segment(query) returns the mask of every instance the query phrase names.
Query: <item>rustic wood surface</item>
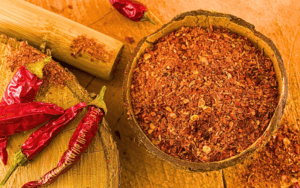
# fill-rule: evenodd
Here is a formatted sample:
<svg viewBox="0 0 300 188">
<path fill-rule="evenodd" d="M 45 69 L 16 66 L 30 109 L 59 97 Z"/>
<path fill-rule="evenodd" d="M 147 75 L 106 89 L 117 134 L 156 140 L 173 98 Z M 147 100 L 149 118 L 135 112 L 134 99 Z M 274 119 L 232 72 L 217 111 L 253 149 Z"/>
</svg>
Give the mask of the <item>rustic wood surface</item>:
<svg viewBox="0 0 300 188">
<path fill-rule="evenodd" d="M 106 80 L 110 80 L 119 53 L 123 46 L 121 42 L 115 39 L 89 28 L 83 25 L 44 9 L 22 0 L 2 0 L 0 3 L 0 32 L 14 38 L 25 39 L 31 45 L 40 46 L 45 40 L 47 43 L 47 47 L 51 49 L 51 54 L 58 59 L 96 76 Z M 108 50 L 111 57 L 105 62 L 96 60 L 92 62 L 90 55 L 84 54 L 81 58 L 78 54 L 76 59 L 71 54 L 70 46 L 73 40 L 83 35 L 89 37 L 93 36 L 93 39 L 104 46 L 104 50 Z"/>
<path fill-rule="evenodd" d="M 117 187 L 120 183 L 120 173 L 119 155 L 115 141 L 113 140 L 111 132 L 105 119 L 99 126 L 97 134 L 87 150 L 82 156 L 80 161 L 74 166 L 74 170 L 68 172 L 57 181 L 48 187 L 69 187 L 69 175 L 73 178 L 74 187 L 93 187 L 112 188 Z M 55 167 L 64 151 L 68 148 L 68 143 L 74 131 L 88 110 L 84 109 L 55 139 L 25 167 L 19 167 L 12 175 L 4 187 L 8 188 L 20 187 L 28 181 L 37 180 L 51 169 Z M 53 103 L 66 109 L 80 102 L 90 103 L 93 99 L 85 89 L 78 84 L 75 79 L 71 79 L 66 82 L 66 86 L 56 86 L 42 87 L 39 91 L 35 101 Z M 0 96 L 2 96 L 8 84 L 17 70 L 10 71 L 6 56 L 11 52 L 11 48 L 18 50 L 23 50 L 23 48 L 17 40 L 1 34 L 0 39 L 0 73 L 1 77 L 0 88 Z M 8 165 L 0 164 L 0 178 L 2 179 L 8 171 L 13 162 L 13 154 L 19 149 L 21 145 L 35 129 L 13 135 L 9 138 L 7 150 L 9 155 Z M 88 165 L 91 159 L 96 159 L 92 166 Z M 69 72 L 67 73 L 70 78 L 75 77 Z"/>
<path fill-rule="evenodd" d="M 139 40 L 157 30 L 161 25 L 154 26 L 150 23 L 135 23 L 123 17 L 109 4 L 109 0 L 46 0 L 26 0 L 32 3 L 101 32 L 119 40 L 125 43 L 125 47 L 123 51 L 121 60 L 116 72 L 115 78 L 111 81 L 104 81 L 74 68 L 69 67 L 79 80 L 80 84 L 90 92 L 98 93 L 103 85 L 108 85 L 106 99 L 110 112 L 107 117 L 109 125 L 113 131 L 114 135 L 120 154 L 120 159 L 122 171 L 121 178 L 121 187 L 133 188 L 138 187 L 209 187 L 213 188 L 243 186 L 237 184 L 234 179 L 238 169 L 235 167 L 221 171 L 206 173 L 194 173 L 181 170 L 154 157 L 146 151 L 146 149 L 138 143 L 134 134 L 127 123 L 126 116 L 123 111 L 122 92 L 122 83 L 124 70 L 130 58 L 131 53 Z M 146 5 L 153 15 L 163 23 L 166 23 L 178 14 L 187 11 L 198 9 L 212 10 L 232 14 L 241 18 L 255 25 L 257 30 L 272 39 L 279 50 L 285 63 L 289 81 L 289 94 L 288 103 L 285 111 L 285 115 L 291 123 L 299 123 L 297 108 L 300 102 L 299 94 L 300 90 L 298 69 L 300 70 L 299 58 L 300 50 L 300 37 L 299 33 L 300 21 L 300 2 L 295 0 L 286 0 L 282 1 L 276 0 L 251 0 L 247 1 L 237 0 L 213 0 L 209 1 L 199 0 L 139 0 Z M 82 184 L 70 173 L 68 176 L 68 187 L 82 187 Z M 133 37 L 136 41 L 133 45 L 126 42 L 125 37 Z M 84 164 L 91 166 L 97 159 L 89 158 L 89 162 Z M 80 171 L 79 167 L 72 172 Z M 71 9 L 68 5 L 72 5 Z"/>
</svg>

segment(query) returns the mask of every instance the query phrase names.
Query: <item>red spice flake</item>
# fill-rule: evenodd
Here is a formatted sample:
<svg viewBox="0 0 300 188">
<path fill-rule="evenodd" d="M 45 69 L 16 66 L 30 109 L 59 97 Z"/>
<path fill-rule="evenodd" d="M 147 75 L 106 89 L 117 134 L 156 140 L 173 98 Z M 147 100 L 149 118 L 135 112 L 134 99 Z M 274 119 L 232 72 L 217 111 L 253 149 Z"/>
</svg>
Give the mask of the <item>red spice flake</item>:
<svg viewBox="0 0 300 188">
<path fill-rule="evenodd" d="M 196 162 L 209 162 L 223 160 L 238 154 L 247 148 L 259 138 L 266 129 L 278 103 L 278 85 L 275 75 L 269 73 L 274 71 L 273 65 L 270 59 L 262 55 L 260 50 L 256 49 L 252 43 L 245 38 L 222 28 L 214 28 L 206 29 L 198 27 L 183 27 L 178 30 L 172 32 L 158 40 L 152 48 L 146 50 L 139 60 L 133 74 L 131 89 L 132 106 L 139 124 L 144 132 L 155 145 L 166 153 L 181 159 Z M 155 129 L 151 129 L 150 123 L 154 125 Z"/>
<path fill-rule="evenodd" d="M 64 6 L 61 11 L 64 11 L 66 8 L 67 10 L 67 8 L 72 10 L 73 9 L 73 5 L 69 4 L 71 5 Z M 52 7 L 51 6 L 51 8 L 52 8 Z"/>
<path fill-rule="evenodd" d="M 82 56 L 86 51 L 91 57 L 91 61 L 95 61 L 95 60 L 99 61 L 106 62 L 112 59 L 112 52 L 107 49 L 104 45 L 96 42 L 95 39 L 91 38 L 88 38 L 85 36 L 83 34 L 72 41 L 71 48 L 72 53 L 71 54 L 75 59 L 77 55 L 80 56 Z"/>
<path fill-rule="evenodd" d="M 280 128 L 277 133 L 277 135 L 273 136 L 267 145 L 258 152 L 255 157 L 250 163 L 240 174 L 242 183 L 251 187 L 259 184 L 267 187 L 271 187 L 271 185 L 280 185 L 280 182 L 285 182 L 290 184 L 297 179 L 300 178 L 300 157 L 298 154 L 299 150 L 300 138 L 300 133 L 299 128 L 289 124 L 285 122 Z"/>
<path fill-rule="evenodd" d="M 246 78 L 246 80 L 248 84 L 248 86 L 252 86 L 252 82 L 251 82 L 250 78 Z"/>
<path fill-rule="evenodd" d="M 135 42 L 135 41 L 133 37 L 125 37 L 125 40 L 130 44 L 136 43 Z"/>
<path fill-rule="evenodd" d="M 47 56 L 36 49 L 30 46 L 24 42 L 20 42 L 20 49 L 15 49 L 7 45 L 10 50 L 6 56 L 7 56 L 7 61 L 12 72 L 13 71 L 14 71 L 21 66 L 36 62 L 43 59 Z M 63 68 L 58 65 L 53 60 L 47 64 L 44 68 L 43 71 L 44 75 L 43 78 L 44 82 L 42 86 L 43 87 L 44 87 L 50 84 L 63 86 L 65 85 L 65 81 L 69 79 L 69 77 Z"/>
</svg>

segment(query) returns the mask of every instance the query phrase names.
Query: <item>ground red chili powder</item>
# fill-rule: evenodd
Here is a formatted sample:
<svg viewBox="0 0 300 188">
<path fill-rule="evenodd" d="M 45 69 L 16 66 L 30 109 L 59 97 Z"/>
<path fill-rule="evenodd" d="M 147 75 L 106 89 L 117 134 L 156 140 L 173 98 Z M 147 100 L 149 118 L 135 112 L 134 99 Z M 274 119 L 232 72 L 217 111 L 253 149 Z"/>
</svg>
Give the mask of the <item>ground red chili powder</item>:
<svg viewBox="0 0 300 188">
<path fill-rule="evenodd" d="M 75 59 L 76 57 L 76 55 L 81 56 L 86 52 L 91 56 L 91 61 L 96 61 L 94 60 L 105 62 L 109 61 L 112 57 L 111 53 L 107 48 L 107 47 L 102 44 L 96 42 L 95 39 L 91 38 L 87 38 L 86 36 L 82 35 L 81 35 L 72 41 L 71 48 L 72 53 L 71 54 Z"/>
<path fill-rule="evenodd" d="M 262 134 L 268 125 L 278 102 L 278 86 L 271 60 L 263 55 L 261 51 L 255 48 L 253 44 L 245 38 L 222 28 L 183 27 L 178 30 L 172 32 L 158 40 L 152 48 L 146 50 L 139 60 L 133 74 L 131 89 L 132 106 L 136 117 L 143 131 L 156 146 L 166 153 L 184 160 L 196 162 L 204 162 L 219 161 L 238 154 L 255 142 Z"/>
<path fill-rule="evenodd" d="M 253 187 L 258 184 L 263 186 L 270 187 L 276 185 L 280 185 L 280 182 L 285 182 L 289 184 L 296 181 L 300 176 L 300 158 L 299 154 L 300 150 L 299 143 L 300 145 L 300 134 L 299 127 L 289 124 L 285 122 L 280 128 L 275 136 L 273 136 L 266 146 L 259 151 L 255 157 L 245 169 L 240 174 L 243 185 L 248 185 L 249 187 Z"/>
<path fill-rule="evenodd" d="M 43 59 L 48 56 L 44 54 L 24 42 L 20 42 L 20 49 L 11 48 L 9 44 L 8 44 L 7 48 L 10 48 L 9 52 L 7 55 L 7 61 L 9 65 L 9 69 L 10 68 L 12 72 L 21 66 L 31 63 L 37 62 Z M 53 60 L 47 64 L 44 68 L 43 71 L 44 75 L 43 78 L 44 82 L 42 86 L 43 87 L 44 87 L 50 84 L 64 86 L 66 80 L 70 79 L 68 75 L 63 68 L 58 65 Z"/>
</svg>

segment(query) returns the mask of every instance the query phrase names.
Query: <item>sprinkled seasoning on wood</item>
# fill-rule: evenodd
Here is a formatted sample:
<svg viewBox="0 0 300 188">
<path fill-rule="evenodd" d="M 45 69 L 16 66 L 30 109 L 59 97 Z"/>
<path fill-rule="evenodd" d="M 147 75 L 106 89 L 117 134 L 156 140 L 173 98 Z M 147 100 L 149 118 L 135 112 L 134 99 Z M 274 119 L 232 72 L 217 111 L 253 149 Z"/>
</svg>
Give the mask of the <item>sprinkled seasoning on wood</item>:
<svg viewBox="0 0 300 188">
<path fill-rule="evenodd" d="M 206 29 L 198 27 L 184 27 L 159 39 L 151 49 L 147 49 L 138 62 L 133 74 L 131 89 L 131 96 L 133 109 L 140 126 L 151 141 L 159 148 L 166 153 L 181 159 L 196 162 L 209 162 L 223 160 L 242 152 L 260 137 L 268 125 L 278 102 L 278 86 L 271 60 L 263 55 L 260 50 L 256 49 L 252 43 L 245 38 L 222 28 L 212 28 Z"/>
<path fill-rule="evenodd" d="M 126 42 L 130 44 L 136 43 L 135 42 L 135 41 L 133 37 L 125 37 Z"/>
<path fill-rule="evenodd" d="M 11 49 L 7 55 L 7 61 L 11 70 L 12 71 L 13 71 L 21 66 L 26 65 L 30 63 L 34 63 L 47 57 L 47 55 L 41 53 L 41 52 L 25 43 L 26 42 L 20 42 L 20 49 L 15 49 L 8 46 L 8 48 L 12 48 Z M 70 78 L 69 77 L 62 67 L 58 66 L 52 59 L 44 68 L 43 70 L 44 76 L 43 78 L 44 82 L 42 86 L 43 87 L 44 87 L 50 84 L 64 86 L 66 81 Z"/>
<path fill-rule="evenodd" d="M 102 44 L 96 42 L 95 39 L 91 38 L 87 38 L 86 36 L 82 35 L 81 35 L 72 41 L 71 48 L 72 53 L 71 54 L 75 59 L 77 55 L 80 56 L 82 56 L 86 51 L 91 57 L 91 61 L 99 61 L 106 62 L 113 58 L 112 57 L 111 52 Z"/>
<path fill-rule="evenodd" d="M 257 154 L 255 158 L 240 174 L 242 182 L 241 183 L 250 187 L 257 185 L 263 185 L 267 187 L 271 187 L 273 185 L 280 185 L 280 181 L 290 184 L 300 178 L 300 158 L 299 154 L 300 150 L 299 146 L 300 142 L 300 133 L 299 128 L 285 122 L 281 126 L 276 135 L 274 135 L 264 148 L 261 149 Z"/>
</svg>

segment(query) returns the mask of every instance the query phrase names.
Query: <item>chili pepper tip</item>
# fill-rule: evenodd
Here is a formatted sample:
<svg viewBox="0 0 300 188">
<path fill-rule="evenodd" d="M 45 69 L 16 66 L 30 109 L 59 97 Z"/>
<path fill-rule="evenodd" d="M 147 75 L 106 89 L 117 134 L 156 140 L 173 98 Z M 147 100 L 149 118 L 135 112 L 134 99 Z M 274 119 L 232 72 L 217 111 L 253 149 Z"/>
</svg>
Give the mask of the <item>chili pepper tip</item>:
<svg viewBox="0 0 300 188">
<path fill-rule="evenodd" d="M 44 58 L 45 59 L 39 61 L 35 63 L 33 63 L 26 65 L 26 67 L 31 73 L 36 75 L 39 79 L 42 79 L 43 77 L 43 69 L 45 65 L 51 61 L 52 57 L 51 56 Z"/>
<path fill-rule="evenodd" d="M 4 178 L 0 184 L 0 187 L 4 186 L 7 181 L 12 174 L 18 167 L 18 166 L 22 166 L 26 165 L 27 161 L 28 163 L 27 157 L 23 154 L 21 149 L 19 149 L 15 154 L 13 159 L 13 163 L 11 167 Z"/>
<path fill-rule="evenodd" d="M 106 115 L 107 113 L 107 109 L 106 105 L 104 101 L 104 95 L 106 90 L 106 86 L 103 86 L 100 92 L 98 100 L 100 101 L 100 106 L 99 107 L 103 110 Z"/>
<path fill-rule="evenodd" d="M 106 86 L 103 86 L 101 90 L 99 95 L 99 99 L 100 101 L 104 101 L 104 95 L 106 90 Z"/>
<path fill-rule="evenodd" d="M 152 19 L 150 17 L 148 13 L 149 12 L 145 12 L 143 16 L 140 21 L 148 21 L 152 23 L 153 25 L 157 25 L 157 23 Z"/>
<path fill-rule="evenodd" d="M 100 92 L 100 93 L 96 99 L 92 101 L 89 105 L 94 105 L 103 110 L 104 113 L 107 114 L 107 109 L 106 105 L 104 101 L 104 95 L 106 90 L 106 86 L 103 86 Z"/>
</svg>

